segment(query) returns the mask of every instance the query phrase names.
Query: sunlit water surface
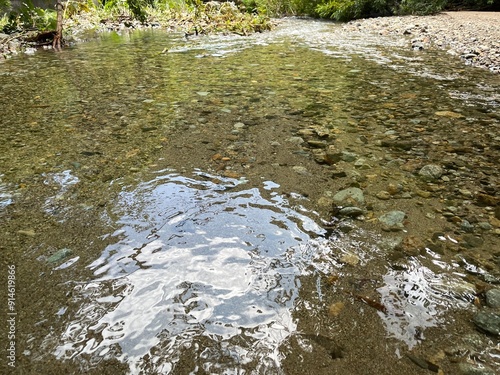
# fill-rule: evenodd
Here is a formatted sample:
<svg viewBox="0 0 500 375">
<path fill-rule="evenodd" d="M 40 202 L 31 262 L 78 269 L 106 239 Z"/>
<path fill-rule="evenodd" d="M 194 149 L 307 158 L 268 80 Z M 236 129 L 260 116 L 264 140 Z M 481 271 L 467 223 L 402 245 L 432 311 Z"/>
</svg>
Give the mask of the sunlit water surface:
<svg viewBox="0 0 500 375">
<path fill-rule="evenodd" d="M 137 171 L 145 164 L 152 164 L 161 147 L 163 133 L 184 125 L 181 120 L 196 99 L 216 94 L 223 98 L 207 104 L 226 114 L 257 101 L 269 109 L 322 104 L 325 95 L 350 104 L 355 93 L 369 101 L 359 83 L 391 91 L 390 79 L 363 72 L 363 59 L 381 67 L 381 71 L 407 72 L 405 87 L 433 91 L 432 85 L 423 89 L 415 79 L 431 79 L 433 84 L 446 86 L 450 96 L 441 103 L 459 103 L 464 106 L 498 108 L 498 92 L 486 82 L 476 85 L 459 85 L 460 75 L 452 69 L 442 69 L 439 55 L 432 61 L 405 52 L 398 40 L 390 41 L 381 49 L 376 39 L 362 38 L 347 41 L 324 33 L 333 25 L 306 21 L 284 25 L 277 32 L 249 37 L 209 37 L 190 40 L 152 32 L 105 37 L 99 42 L 82 45 L 57 55 L 42 53 L 0 65 L 4 112 L 0 184 L 0 212 L 6 213 L 33 178 L 49 189 L 40 198 L 39 211 L 61 224 L 106 202 L 108 210 L 96 220 L 115 230 L 99 237 L 109 243 L 84 265 L 78 253 L 52 267 L 55 272 L 82 266 L 92 272 L 92 280 L 67 283 L 77 309 L 69 318 L 64 305 L 59 314 L 66 319 L 60 337 L 46 341 L 43 349 L 61 359 L 87 360 L 90 367 L 103 359 L 116 358 L 128 364 L 132 373 L 170 373 L 186 355 L 192 362 L 191 372 L 240 373 L 242 366 L 260 371 L 279 371 L 282 355 L 279 349 L 293 334 L 298 334 L 294 311 L 299 301 L 301 275 L 326 275 L 343 270 L 345 254 L 357 256 L 363 267 L 381 259 L 382 250 L 377 247 L 378 235 L 326 233 L 315 213 L 288 202 L 278 191 L 279 185 L 269 180 L 253 187 L 243 178 L 221 178 L 199 170 L 160 170 L 154 178 L 142 180 Z M 383 286 L 377 289 L 386 312 L 378 314 L 389 336 L 412 348 L 422 339 L 420 332 L 446 322 L 446 309 L 466 308 L 474 298 L 473 286 L 464 282 L 461 266 L 442 262 L 439 255 L 429 251 L 431 266 L 424 266 L 416 256 L 402 269 L 389 269 L 383 276 Z M 312 50 L 323 58 L 308 66 L 319 78 L 300 70 L 300 55 Z M 405 108 L 411 115 L 424 117 L 430 102 L 428 96 L 424 103 Z M 252 49 L 268 57 L 262 62 L 242 66 Z M 324 287 L 318 282 L 315 292 L 320 298 L 317 306 L 302 300 L 311 310 L 320 307 Z M 84 182 L 97 184 L 88 191 L 77 191 Z M 294 55 L 285 65 L 275 64 L 275 59 Z M 312 95 L 301 94 L 307 85 L 316 86 Z M 333 61 L 335 65 L 325 72 L 320 69 Z M 29 110 L 20 110 L 19 100 L 25 102 Z M 108 187 L 117 194 L 101 193 Z M 365 111 L 362 103 L 354 110 Z M 85 238 L 90 247 L 95 239 Z"/>
</svg>

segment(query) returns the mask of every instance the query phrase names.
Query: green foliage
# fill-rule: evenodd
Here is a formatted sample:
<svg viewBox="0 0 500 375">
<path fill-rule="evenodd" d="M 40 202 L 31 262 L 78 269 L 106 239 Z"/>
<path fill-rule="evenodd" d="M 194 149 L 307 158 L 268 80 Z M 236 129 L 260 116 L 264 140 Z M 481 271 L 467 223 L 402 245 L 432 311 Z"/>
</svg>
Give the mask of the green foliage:
<svg viewBox="0 0 500 375">
<path fill-rule="evenodd" d="M 386 16 L 398 14 L 411 14 L 420 15 L 436 13 L 450 6 L 455 8 L 460 7 L 467 9 L 485 9 L 489 6 L 500 6 L 500 0 L 241 0 L 248 11 L 256 11 L 260 13 L 275 16 L 293 14 L 303 14 L 335 19 L 341 21 L 346 21 L 358 18 L 364 18 L 376 16 Z"/>
<path fill-rule="evenodd" d="M 399 5 L 398 12 L 400 14 L 408 14 L 421 15 L 437 13 L 443 9 L 447 2 L 447 0 L 435 0 L 431 1 L 419 0 L 402 0 Z"/>
<path fill-rule="evenodd" d="M 450 9 L 463 10 L 467 9 L 468 10 L 487 10 L 491 9 L 500 10 L 500 0 L 447 0 L 446 8 Z"/>
<path fill-rule="evenodd" d="M 126 0 L 127 5 L 130 10 L 135 18 L 142 22 L 143 22 L 147 19 L 146 12 L 146 8 L 148 4 L 148 0 Z"/>
<path fill-rule="evenodd" d="M 33 6 L 32 1 L 28 1 L 23 3 L 19 10 L 10 12 L 8 18 L 7 24 L 3 27 L 3 31 L 8 33 L 23 29 L 33 29 L 43 31 L 55 30 L 57 22 L 57 14 L 55 10 L 51 9 L 43 9 Z"/>
<path fill-rule="evenodd" d="M 385 0 L 329 0 L 317 6 L 315 10 L 319 16 L 326 18 L 331 18 L 340 21 L 346 21 L 358 18 L 376 16 L 383 16 L 392 14 L 393 8 L 393 2 Z"/>
<path fill-rule="evenodd" d="M 11 6 L 11 4 L 10 0 L 0 0 L 0 14 L 9 10 Z"/>
</svg>

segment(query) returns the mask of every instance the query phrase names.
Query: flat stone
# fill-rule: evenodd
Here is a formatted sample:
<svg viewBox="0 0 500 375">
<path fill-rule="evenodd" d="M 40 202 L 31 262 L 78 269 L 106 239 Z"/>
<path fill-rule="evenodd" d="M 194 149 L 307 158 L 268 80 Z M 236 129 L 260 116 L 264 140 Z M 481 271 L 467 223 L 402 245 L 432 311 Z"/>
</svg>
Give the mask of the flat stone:
<svg viewBox="0 0 500 375">
<path fill-rule="evenodd" d="M 302 166 L 295 166 L 291 168 L 297 173 L 303 175 L 307 175 L 309 174 L 308 169 Z"/>
<path fill-rule="evenodd" d="M 456 112 L 450 111 L 437 111 L 439 112 L 435 112 L 435 115 L 443 117 L 456 118 L 461 118 L 465 117 L 461 114 Z"/>
<path fill-rule="evenodd" d="M 406 216 L 405 212 L 401 211 L 391 211 L 379 217 L 379 221 L 383 224 L 385 230 L 399 230 L 403 229 L 403 222 Z"/>
<path fill-rule="evenodd" d="M 489 333 L 496 335 L 500 335 L 500 316 L 498 313 L 481 311 L 476 314 L 473 318 L 474 324 L 481 329 Z"/>
<path fill-rule="evenodd" d="M 432 193 L 431 192 L 418 189 L 416 189 L 415 192 L 417 195 L 423 198 L 427 198 L 431 197 Z"/>
<path fill-rule="evenodd" d="M 360 208 L 356 207 L 345 207 L 339 210 L 339 215 L 344 216 L 352 217 L 356 217 L 362 215 L 364 212 L 364 210 Z"/>
<path fill-rule="evenodd" d="M 484 240 L 480 237 L 475 236 L 472 234 L 464 234 L 462 238 L 466 242 L 469 247 L 477 247 L 481 246 L 484 242 Z"/>
<path fill-rule="evenodd" d="M 388 251 L 392 251 L 400 247 L 401 247 L 403 238 L 399 237 L 395 237 L 393 238 L 389 237 L 387 238 L 383 238 L 378 244 L 379 247 L 383 250 Z"/>
<path fill-rule="evenodd" d="M 489 307 L 496 308 L 500 308 L 500 289 L 494 288 L 496 289 L 491 289 L 487 291 L 485 295 L 486 297 L 486 302 Z"/>
<path fill-rule="evenodd" d="M 30 229 L 26 230 L 20 230 L 16 233 L 27 236 L 32 237 L 36 235 L 35 231 L 33 229 Z"/>
<path fill-rule="evenodd" d="M 358 157 L 357 154 L 345 151 L 344 150 L 341 154 L 341 159 L 346 162 L 354 162 L 357 158 Z"/>
<path fill-rule="evenodd" d="M 317 140 L 308 140 L 307 143 L 310 147 L 317 148 L 325 148 L 327 146 L 326 142 Z"/>
<path fill-rule="evenodd" d="M 385 191 L 381 191 L 376 194 L 376 196 L 377 198 L 383 200 L 389 200 L 391 198 L 391 194 L 389 192 Z"/>
<path fill-rule="evenodd" d="M 293 144 L 300 145 L 303 143 L 304 143 L 304 139 L 301 137 L 295 136 L 287 139 L 286 141 Z"/>
<path fill-rule="evenodd" d="M 51 263 L 55 263 L 67 257 L 72 254 L 72 250 L 67 248 L 62 248 L 64 249 L 61 249 L 56 252 L 48 258 L 47 257 L 47 262 Z"/>
<path fill-rule="evenodd" d="M 475 365 L 468 363 L 460 363 L 459 366 L 459 370 L 461 375 L 495 375 L 496 373 L 494 370 L 484 365 L 481 365 L 481 367 L 476 367 Z"/>
<path fill-rule="evenodd" d="M 358 188 L 353 187 L 346 189 L 340 191 L 333 196 L 334 202 L 339 205 L 351 205 L 355 204 L 364 205 L 365 201 L 364 195 L 362 190 Z"/>
<path fill-rule="evenodd" d="M 421 178 L 426 181 L 431 181 L 439 179 L 442 175 L 443 174 L 443 170 L 439 165 L 433 164 L 430 164 L 423 166 L 418 173 Z"/>
</svg>

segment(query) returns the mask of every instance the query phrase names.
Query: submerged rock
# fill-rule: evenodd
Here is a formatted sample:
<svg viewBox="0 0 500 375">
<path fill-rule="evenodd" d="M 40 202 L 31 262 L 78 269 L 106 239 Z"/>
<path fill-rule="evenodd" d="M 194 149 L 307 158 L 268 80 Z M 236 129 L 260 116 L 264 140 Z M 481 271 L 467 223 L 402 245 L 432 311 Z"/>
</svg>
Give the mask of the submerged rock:
<svg viewBox="0 0 500 375">
<path fill-rule="evenodd" d="M 500 308 L 500 289 L 492 289 L 488 291 L 487 291 L 485 297 L 486 295 L 486 302 L 489 307 L 496 308 Z"/>
<path fill-rule="evenodd" d="M 401 211 L 391 211 L 379 217 L 379 221 L 382 223 L 383 227 L 384 230 L 389 231 L 395 231 L 404 229 L 403 222 L 406 216 L 405 212 Z"/>
<path fill-rule="evenodd" d="M 362 215 L 364 212 L 364 210 L 360 208 L 356 207 L 345 207 L 339 210 L 339 214 L 342 216 L 355 217 Z"/>
<path fill-rule="evenodd" d="M 481 311 L 474 316 L 473 319 L 474 324 L 482 330 L 495 335 L 500 335 L 500 314 L 493 312 L 487 312 Z"/>
<path fill-rule="evenodd" d="M 459 366 L 460 373 L 463 375 L 495 375 L 496 373 L 495 371 L 488 367 L 483 365 L 480 367 L 476 367 L 478 366 L 468 363 L 460 363 Z"/>
<path fill-rule="evenodd" d="M 72 254 L 72 250 L 67 248 L 64 248 L 59 250 L 48 258 L 47 261 L 47 262 L 52 263 L 56 263 L 62 260 Z"/>
<path fill-rule="evenodd" d="M 419 172 L 419 175 L 423 180 L 428 181 L 432 181 L 436 180 L 441 177 L 443 173 L 443 169 L 439 166 L 435 164 L 428 164 L 421 168 Z"/>
<path fill-rule="evenodd" d="M 363 192 L 361 189 L 352 187 L 352 188 L 345 189 L 340 191 L 333 196 L 334 202 L 339 205 L 365 205 L 365 200 Z"/>
</svg>

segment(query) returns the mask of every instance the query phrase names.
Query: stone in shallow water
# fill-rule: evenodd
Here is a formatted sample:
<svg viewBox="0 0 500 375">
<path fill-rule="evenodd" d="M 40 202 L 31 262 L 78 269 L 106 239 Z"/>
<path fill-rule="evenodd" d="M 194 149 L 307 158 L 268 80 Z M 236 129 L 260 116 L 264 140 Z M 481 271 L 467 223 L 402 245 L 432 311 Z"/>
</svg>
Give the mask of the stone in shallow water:
<svg viewBox="0 0 500 375">
<path fill-rule="evenodd" d="M 303 175 L 307 175 L 309 174 L 308 169 L 302 166 L 295 166 L 291 168 L 297 173 Z"/>
<path fill-rule="evenodd" d="M 364 212 L 364 210 L 360 208 L 356 207 L 345 207 L 341 209 L 340 209 L 339 213 L 341 216 L 356 217 L 362 215 Z"/>
<path fill-rule="evenodd" d="M 350 152 L 347 151 L 343 151 L 341 154 L 341 159 L 346 162 L 354 162 L 357 158 L 358 157 L 357 154 Z"/>
<path fill-rule="evenodd" d="M 376 194 L 376 196 L 377 198 L 383 200 L 389 200 L 391 198 L 391 194 L 389 192 L 385 191 L 381 191 Z"/>
<path fill-rule="evenodd" d="M 500 308 L 500 289 L 490 289 L 490 290 L 486 292 L 486 302 L 489 307 L 496 308 Z"/>
<path fill-rule="evenodd" d="M 427 181 L 432 181 L 438 179 L 442 176 L 443 172 L 443 170 L 440 166 L 433 164 L 428 164 L 421 168 L 419 172 L 419 176 L 423 179 Z"/>
<path fill-rule="evenodd" d="M 47 261 L 47 262 L 52 263 L 56 263 L 72 254 L 72 250 L 67 248 L 64 248 L 59 250 L 48 258 Z"/>
<path fill-rule="evenodd" d="M 461 114 L 456 112 L 448 111 L 437 111 L 439 112 L 435 112 L 435 115 L 443 117 L 456 118 L 460 118 L 465 117 Z"/>
<path fill-rule="evenodd" d="M 391 211 L 379 217 L 379 221 L 383 224 L 384 228 L 382 229 L 387 230 L 401 230 L 405 227 L 403 227 L 403 222 L 406 215 L 403 211 Z"/>
<path fill-rule="evenodd" d="M 490 368 L 483 365 L 480 366 L 482 367 L 475 367 L 477 366 L 469 363 L 460 363 L 459 366 L 460 373 L 463 375 L 495 375 L 496 373 L 495 371 Z"/>
<path fill-rule="evenodd" d="M 334 202 L 339 205 L 351 204 L 355 204 L 364 205 L 365 201 L 363 192 L 360 188 L 352 188 L 344 189 L 335 194 L 333 197 Z"/>
<path fill-rule="evenodd" d="M 498 313 L 481 311 L 474 316 L 473 319 L 474 324 L 481 329 L 489 333 L 496 335 L 500 335 L 500 316 Z"/>
</svg>

